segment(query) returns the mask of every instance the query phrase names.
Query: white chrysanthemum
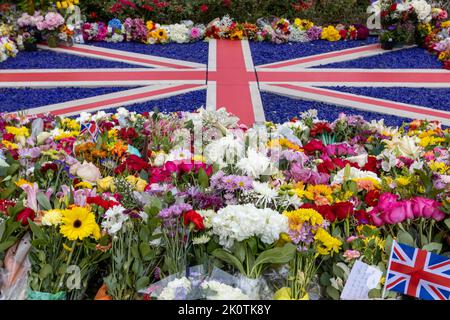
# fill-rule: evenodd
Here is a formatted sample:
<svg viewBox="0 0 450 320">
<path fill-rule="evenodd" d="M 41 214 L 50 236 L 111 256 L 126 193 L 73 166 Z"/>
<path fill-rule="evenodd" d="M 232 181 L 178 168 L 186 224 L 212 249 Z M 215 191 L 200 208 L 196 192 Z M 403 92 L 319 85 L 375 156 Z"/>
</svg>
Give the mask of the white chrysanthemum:
<svg viewBox="0 0 450 320">
<path fill-rule="evenodd" d="M 244 144 L 239 140 L 235 139 L 231 134 L 227 136 L 212 142 L 204 148 L 204 155 L 207 163 L 212 164 L 218 164 L 220 168 L 224 167 L 228 164 L 235 163 L 236 159 L 241 159 L 244 153 Z"/>
<path fill-rule="evenodd" d="M 108 234 L 113 235 L 120 231 L 123 225 L 123 223 L 129 219 L 129 216 L 124 214 L 125 209 L 122 205 L 117 205 L 107 210 L 104 216 L 104 220 L 101 224 L 102 228 L 106 230 Z"/>
<path fill-rule="evenodd" d="M 431 21 L 432 15 L 431 16 L 432 9 L 431 5 L 425 0 L 414 0 L 410 3 L 414 10 L 417 15 L 420 22 L 427 23 Z"/>
<path fill-rule="evenodd" d="M 217 215 L 212 218 L 213 233 L 219 236 L 219 243 L 226 248 L 231 248 L 235 241 L 241 241 L 255 236 L 260 238 L 265 244 L 271 244 L 278 240 L 280 233 L 288 231 L 288 221 L 286 217 L 269 208 L 261 209 L 256 208 L 253 204 L 246 204 L 244 205 L 230 205 L 218 211 Z"/>
<path fill-rule="evenodd" d="M 267 174 L 271 163 L 269 158 L 265 155 L 253 149 L 249 149 L 247 153 L 247 157 L 239 160 L 236 167 L 243 171 L 243 173 L 248 175 L 254 178 L 257 178 L 264 174 Z"/>
<path fill-rule="evenodd" d="M 185 277 L 184 277 L 170 281 L 167 285 L 158 296 L 158 300 L 184 300 L 188 294 L 191 290 L 191 284 L 190 280 Z"/>
<path fill-rule="evenodd" d="M 199 245 L 208 243 L 211 239 L 211 238 L 208 234 L 204 234 L 197 237 L 194 237 L 192 241 L 193 245 Z"/>
<path fill-rule="evenodd" d="M 44 216 L 43 216 L 41 221 L 42 225 L 49 226 L 55 226 L 59 225 L 62 221 L 62 214 L 60 210 L 50 210 L 46 212 L 45 212 Z"/>
<path fill-rule="evenodd" d="M 208 281 L 204 281 L 201 285 L 201 287 L 204 291 L 205 296 L 206 300 L 249 300 L 250 298 L 242 292 L 239 288 L 235 288 L 226 284 L 213 280 Z"/>
<path fill-rule="evenodd" d="M 188 37 L 189 30 L 186 25 L 182 24 L 173 24 L 169 26 L 169 31 L 170 39 L 175 42 L 180 43 L 184 43 L 189 41 L 189 35 Z"/>
<path fill-rule="evenodd" d="M 253 191 L 256 195 L 258 198 L 256 205 L 260 205 L 267 206 L 267 205 L 275 202 L 278 196 L 278 191 L 270 186 L 268 182 L 264 183 L 256 181 L 253 181 L 252 186 L 253 184 Z"/>
<path fill-rule="evenodd" d="M 381 182 L 381 181 L 380 177 L 379 179 L 376 173 L 370 171 L 366 171 L 362 170 L 352 167 L 350 167 L 349 174 L 346 178 L 350 180 L 352 179 L 356 179 L 371 178 Z M 345 172 L 348 169 L 344 168 L 337 172 L 332 181 L 332 184 L 341 184 L 344 182 L 344 178 Z"/>
</svg>

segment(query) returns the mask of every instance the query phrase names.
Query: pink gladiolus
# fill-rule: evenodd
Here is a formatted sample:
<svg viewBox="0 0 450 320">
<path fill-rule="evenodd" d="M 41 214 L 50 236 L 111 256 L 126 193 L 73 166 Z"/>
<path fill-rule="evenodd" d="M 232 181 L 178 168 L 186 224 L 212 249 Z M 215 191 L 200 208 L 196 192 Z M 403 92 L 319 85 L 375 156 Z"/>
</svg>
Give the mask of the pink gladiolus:
<svg viewBox="0 0 450 320">
<path fill-rule="evenodd" d="M 27 196 L 27 207 L 32 209 L 37 212 L 38 210 L 37 193 L 39 192 L 39 188 L 37 183 L 36 182 L 31 185 L 29 184 L 25 184 L 21 185 L 21 188 L 26 192 Z"/>
</svg>

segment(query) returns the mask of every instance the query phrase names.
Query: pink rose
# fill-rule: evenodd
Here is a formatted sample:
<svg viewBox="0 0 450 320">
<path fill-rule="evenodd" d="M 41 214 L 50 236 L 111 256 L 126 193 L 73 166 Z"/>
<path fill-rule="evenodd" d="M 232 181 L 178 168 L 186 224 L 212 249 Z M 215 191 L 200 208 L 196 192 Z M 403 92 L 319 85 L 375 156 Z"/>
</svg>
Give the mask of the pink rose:
<svg viewBox="0 0 450 320">
<path fill-rule="evenodd" d="M 434 200 L 422 197 L 416 197 L 411 200 L 412 204 L 412 211 L 415 218 L 423 217 L 424 218 L 432 218 L 438 221 L 445 219 L 445 214 L 439 209 L 440 203 Z"/>
</svg>

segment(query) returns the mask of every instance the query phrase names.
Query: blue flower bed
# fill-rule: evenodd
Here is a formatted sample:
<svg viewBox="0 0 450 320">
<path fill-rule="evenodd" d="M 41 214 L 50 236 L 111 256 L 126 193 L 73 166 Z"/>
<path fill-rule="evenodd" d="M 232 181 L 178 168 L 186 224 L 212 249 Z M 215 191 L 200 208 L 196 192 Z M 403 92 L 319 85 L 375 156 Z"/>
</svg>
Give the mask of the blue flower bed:
<svg viewBox="0 0 450 320">
<path fill-rule="evenodd" d="M 378 37 L 370 37 L 366 40 L 344 41 L 331 42 L 323 40 L 319 40 L 315 41 L 302 43 L 303 42 L 296 43 L 292 42 L 283 44 L 277 44 L 266 42 L 250 42 L 250 46 L 254 64 L 258 65 L 308 56 L 334 51 L 357 47 L 372 44 L 378 42 Z"/>
<path fill-rule="evenodd" d="M 0 69 L 68 69 L 91 68 L 142 68 L 142 66 L 124 63 L 92 58 L 83 57 L 71 54 L 58 53 L 47 50 L 39 50 L 34 52 L 21 52 L 14 58 L 7 59 L 5 62 L 0 63 Z"/>
<path fill-rule="evenodd" d="M 208 42 L 198 41 L 192 43 L 184 44 L 172 43 L 161 45 L 150 45 L 141 43 L 131 42 L 110 43 L 106 42 L 91 42 L 87 44 L 102 47 L 133 52 L 170 58 L 208 64 Z"/>
<path fill-rule="evenodd" d="M 376 98 L 385 99 L 403 103 L 412 104 L 441 110 L 450 111 L 450 88 L 422 88 L 382 87 L 326 87 L 328 89 L 355 94 L 368 96 Z"/>
<path fill-rule="evenodd" d="M 415 47 L 417 48 L 413 48 L 396 51 L 387 52 L 383 54 L 370 57 L 366 57 L 353 60 L 317 66 L 312 68 L 354 68 L 377 69 L 442 69 L 442 64 L 436 57 L 425 50 L 426 49 Z"/>
<path fill-rule="evenodd" d="M 0 88 L 0 97 L 2 97 L 0 104 L 0 112 L 10 112 L 43 106 L 53 104 L 105 94 L 131 89 L 127 87 L 106 87 L 104 88 L 54 88 L 50 89 L 10 88 Z"/>
<path fill-rule="evenodd" d="M 130 111 L 134 111 L 140 113 L 153 111 L 156 106 L 160 112 L 167 112 L 167 113 L 179 111 L 188 111 L 192 112 L 205 105 L 206 101 L 206 90 L 199 90 L 197 91 L 190 92 L 183 94 L 174 96 L 157 100 L 147 101 L 147 102 L 130 105 L 124 107 Z M 105 110 L 105 112 L 115 112 L 116 108 Z"/>
<path fill-rule="evenodd" d="M 261 94 L 266 116 L 266 120 L 278 123 L 282 123 L 289 120 L 294 117 L 299 115 L 303 112 L 310 109 L 316 109 L 318 112 L 318 117 L 324 120 L 333 121 L 338 117 L 340 113 L 344 113 L 348 115 L 362 115 L 367 121 L 385 119 L 385 124 L 393 126 L 400 126 L 404 122 L 409 122 L 411 119 L 371 112 L 361 111 L 356 109 L 338 106 L 319 102 L 295 99 L 270 93 L 262 92 Z"/>
</svg>

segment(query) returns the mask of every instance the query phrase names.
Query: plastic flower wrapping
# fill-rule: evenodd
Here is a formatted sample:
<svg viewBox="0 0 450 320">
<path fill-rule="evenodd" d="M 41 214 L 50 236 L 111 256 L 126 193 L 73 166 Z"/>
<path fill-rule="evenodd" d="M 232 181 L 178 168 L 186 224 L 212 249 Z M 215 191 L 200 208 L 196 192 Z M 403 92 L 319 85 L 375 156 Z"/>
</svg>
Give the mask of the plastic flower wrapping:
<svg viewBox="0 0 450 320">
<path fill-rule="evenodd" d="M 240 127 L 237 118 L 222 109 L 215 111 L 137 114 L 120 107 L 115 114 L 102 111 L 95 114 L 83 113 L 76 118 L 45 115 L 41 117 L 3 114 L 0 121 L 1 140 L 0 159 L 1 192 L 0 209 L 0 257 L 4 262 L 1 273 L 2 298 L 55 299 L 86 299 L 98 290 L 97 299 L 310 299 L 327 298 L 338 299 L 353 264 L 358 259 L 385 272 L 391 244 L 394 240 L 438 253 L 449 252 L 448 236 L 450 205 L 450 131 L 437 122 L 416 120 L 399 127 L 388 127 L 381 121 L 368 122 L 358 116 L 342 115 L 332 123 L 320 120 L 313 109 L 288 122 L 251 128 Z M 370 292 L 370 297 L 381 298 L 382 281 Z M 84 129 L 94 124 L 98 130 L 93 133 Z M 200 141 L 191 140 L 200 135 L 204 138 Z M 93 282 L 102 287 L 91 288 Z"/>
</svg>

